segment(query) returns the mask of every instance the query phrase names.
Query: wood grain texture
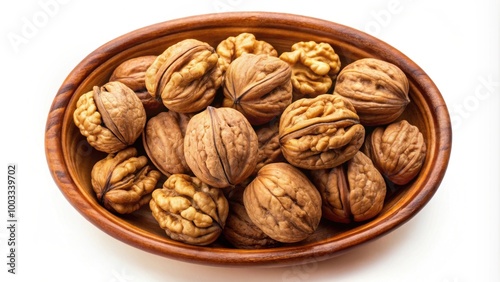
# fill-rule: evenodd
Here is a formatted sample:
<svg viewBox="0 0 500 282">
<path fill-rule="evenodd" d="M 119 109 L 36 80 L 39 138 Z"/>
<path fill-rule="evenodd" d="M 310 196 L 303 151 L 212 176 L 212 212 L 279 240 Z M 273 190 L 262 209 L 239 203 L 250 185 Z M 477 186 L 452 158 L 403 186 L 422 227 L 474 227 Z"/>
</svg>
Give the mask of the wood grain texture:
<svg viewBox="0 0 500 282">
<path fill-rule="evenodd" d="M 331 258 L 386 234 L 405 223 L 426 205 L 438 188 L 444 176 L 450 158 L 452 137 L 450 118 L 446 105 L 437 87 L 422 69 L 402 53 L 383 42 L 360 31 L 324 20 L 288 14 L 252 12 L 239 12 L 202 15 L 169 21 L 142 28 L 119 37 L 99 47 L 74 68 L 62 84 L 54 99 L 46 122 L 45 149 L 48 166 L 55 182 L 68 201 L 88 220 L 110 235 L 128 244 L 155 254 L 188 262 L 221 266 L 279 266 L 303 263 Z M 410 103 L 402 117 L 418 127 L 424 135 L 428 148 L 427 156 L 421 172 L 415 180 L 405 186 L 389 188 L 385 206 L 380 215 L 368 222 L 344 225 L 323 221 L 315 234 L 304 241 L 282 247 L 262 250 L 241 250 L 232 248 L 221 239 L 214 244 L 206 247 L 192 246 L 169 240 L 155 222 L 147 208 L 126 216 L 117 216 L 103 209 L 97 202 L 90 186 L 90 171 L 94 163 L 105 155 L 90 147 L 73 123 L 72 116 L 78 97 L 96 85 L 102 85 L 107 81 L 114 68 L 127 59 L 142 55 L 158 55 L 171 45 L 188 38 L 195 38 L 215 46 L 222 40 L 243 32 L 251 32 L 259 39 L 270 43 L 280 52 L 288 51 L 294 42 L 311 40 L 331 44 L 340 57 L 343 66 L 357 59 L 367 57 L 379 58 L 395 64 L 405 72 L 410 82 Z"/>
</svg>

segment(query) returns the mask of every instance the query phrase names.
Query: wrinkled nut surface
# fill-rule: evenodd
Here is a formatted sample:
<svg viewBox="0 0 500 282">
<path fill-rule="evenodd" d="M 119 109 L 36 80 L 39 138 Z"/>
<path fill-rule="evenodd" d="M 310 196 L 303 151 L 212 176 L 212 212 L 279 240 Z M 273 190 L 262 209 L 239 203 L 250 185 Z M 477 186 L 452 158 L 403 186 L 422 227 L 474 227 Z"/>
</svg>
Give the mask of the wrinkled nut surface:
<svg viewBox="0 0 500 282">
<path fill-rule="evenodd" d="M 222 82 L 222 73 L 218 65 L 218 56 L 213 47 L 206 43 L 193 39 L 185 39 L 169 47 L 160 55 L 156 59 L 146 72 L 145 84 L 148 91 L 153 97 L 160 97 L 166 107 L 171 110 L 183 113 L 192 113 L 200 111 L 207 107 L 213 100 L 217 90 L 220 86 Z"/>
<path fill-rule="evenodd" d="M 412 125 L 407 120 L 403 120 L 392 123 L 386 127 L 376 127 L 373 132 L 367 136 L 363 151 L 372 159 L 374 164 L 384 176 L 394 183 L 400 185 L 408 184 L 420 171 L 425 159 L 427 148 L 422 134 L 416 126 Z"/>
<path fill-rule="evenodd" d="M 184 141 L 184 151 L 186 162 L 196 177 L 211 186 L 221 188 L 237 185 L 251 175 L 256 165 L 257 160 L 258 142 L 257 135 L 248 120 L 238 111 L 232 108 L 215 108 L 210 106 L 205 110 L 195 115 L 191 118 L 188 124 Z"/>
<path fill-rule="evenodd" d="M 229 210 L 229 206 L 227 200 L 220 189 L 210 187 L 198 179 L 184 174 L 172 174 L 164 184 L 162 189 L 154 189 L 150 203 L 152 214 L 160 226 L 171 239 L 189 244 L 198 245 L 207 245 L 213 243 L 222 233 Z"/>
<path fill-rule="evenodd" d="M 300 168 L 313 170 L 331 168 L 337 166 L 353 157 L 363 144 L 365 133 L 364 127 L 359 123 L 359 119 L 354 108 L 350 102 L 341 96 L 329 94 L 323 94 L 313 98 L 304 98 L 294 102 L 286 108 L 280 119 L 279 134 L 280 144 L 283 155 L 289 163 Z"/>
<path fill-rule="evenodd" d="M 320 170 L 311 171 L 311 179 L 319 191 L 322 197 L 322 207 L 323 217 L 335 222 L 345 223 L 365 221 L 374 217 L 382 210 L 386 193 L 386 185 L 383 177 L 375 167 L 370 159 L 363 153 L 360 150 L 355 156 L 345 163 L 332 169 Z"/>
<path fill-rule="evenodd" d="M 271 56 L 277 57 L 278 53 L 273 46 L 265 41 L 257 40 L 254 34 L 250 33 L 241 33 L 236 36 L 231 36 L 224 40 L 220 42 L 216 48 L 216 51 L 219 56 L 219 64 L 222 71 L 224 73 L 232 62 L 237 58 L 246 53 L 255 54 L 267 54 Z"/>
<path fill-rule="evenodd" d="M 321 197 L 317 189 L 301 171 L 289 164 L 285 163 L 272 163 L 265 166 L 259 170 L 258 174 L 254 179 L 245 189 L 243 197 L 244 205 L 248 215 L 254 224 L 270 237 L 277 241 L 285 243 L 291 243 L 303 240 L 313 233 L 317 228 L 322 217 L 321 206 Z"/>
<path fill-rule="evenodd" d="M 292 81 L 294 92 L 295 100 L 304 97 L 314 97 L 321 94 L 327 93 L 332 86 L 333 82 L 336 78 L 341 66 L 340 59 L 330 44 L 321 42 L 307 41 L 309 42 L 299 42 L 292 45 L 290 52 L 283 52 L 279 58 L 289 64 L 292 68 Z"/>
<path fill-rule="evenodd" d="M 409 96 L 409 83 L 407 78 L 403 71 L 395 65 L 382 60 L 371 58 L 365 58 L 353 62 L 348 65 L 339 73 L 335 87 L 334 93 L 344 96 L 350 100 L 357 112 L 363 125 L 372 126 L 387 124 L 396 120 L 403 112 L 410 101 Z"/>
<path fill-rule="evenodd" d="M 291 103 L 292 97 L 291 68 L 284 62 L 276 57 L 270 56 L 266 54 L 257 55 L 253 54 L 244 54 L 232 62 L 229 66 L 226 72 L 223 90 L 224 97 L 223 106 L 234 108 L 242 113 L 252 125 L 260 125 L 268 122 L 280 114 Z"/>
<path fill-rule="evenodd" d="M 86 137 L 90 145 L 96 149 L 108 153 L 115 153 L 133 144 L 143 131 L 146 121 L 146 114 L 142 104 L 135 92 L 122 83 L 117 81 L 107 83 L 101 87 L 94 86 L 93 90 L 82 95 L 77 102 L 76 108 L 73 115 L 75 125 L 79 128 L 81 134 Z"/>
<path fill-rule="evenodd" d="M 229 209 L 230 211 L 226 221 L 226 224 L 222 232 L 227 241 L 237 248 L 246 249 L 259 249 L 273 247 L 279 245 L 279 242 L 269 237 L 258 227 L 252 222 L 246 211 L 243 201 L 243 195 L 244 187 L 240 187 L 238 188 L 232 189 L 227 198 L 229 203 Z"/>
<path fill-rule="evenodd" d="M 258 170 L 268 163 L 280 162 L 284 162 L 285 160 L 281 151 L 279 140 L 279 120 L 276 120 L 264 125 L 259 126 L 255 130 L 258 138 L 258 142 L 259 146 L 257 156 L 257 164 L 254 171 L 253 175 L 257 174 Z"/>
<path fill-rule="evenodd" d="M 108 210 L 121 214 L 126 214 L 131 213 L 137 210 L 142 206 L 148 203 L 151 198 L 151 193 L 154 189 L 162 173 L 152 169 L 147 165 L 148 159 L 144 156 L 137 156 L 137 150 L 133 147 L 129 147 L 114 154 L 109 154 L 106 158 L 99 161 L 94 165 L 91 174 L 91 181 L 93 189 L 96 194 L 98 202 Z"/>
<path fill-rule="evenodd" d="M 184 138 L 188 122 L 189 122 L 191 115 L 170 111 L 166 112 L 162 112 L 148 120 L 142 136 L 144 148 L 148 156 L 157 169 L 167 176 L 178 173 L 183 174 L 188 174 L 191 172 L 185 160 L 184 153 Z"/>
</svg>

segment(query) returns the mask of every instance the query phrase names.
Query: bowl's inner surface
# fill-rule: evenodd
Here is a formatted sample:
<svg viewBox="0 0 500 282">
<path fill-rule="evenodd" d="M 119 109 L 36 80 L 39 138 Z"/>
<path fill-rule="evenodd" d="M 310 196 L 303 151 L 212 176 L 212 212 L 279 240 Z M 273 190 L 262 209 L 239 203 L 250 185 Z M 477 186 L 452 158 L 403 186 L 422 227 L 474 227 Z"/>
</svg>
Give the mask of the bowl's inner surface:
<svg viewBox="0 0 500 282">
<path fill-rule="evenodd" d="M 91 90 L 93 86 L 100 86 L 107 82 L 114 68 L 127 59 L 143 55 L 159 55 L 168 47 L 184 39 L 193 38 L 206 42 L 215 48 L 220 41 L 243 32 L 253 33 L 258 40 L 265 40 L 274 46 L 279 53 L 290 50 L 291 45 L 300 41 L 328 42 L 341 58 L 342 66 L 362 57 L 375 57 L 388 60 L 394 59 L 379 53 L 373 53 L 357 41 L 353 41 L 315 29 L 301 29 L 259 26 L 255 24 L 249 27 L 211 26 L 204 28 L 200 25 L 197 29 L 170 33 L 166 30 L 163 35 L 153 40 L 142 41 L 137 39 L 111 45 L 111 52 L 117 52 L 100 63 L 78 86 L 68 103 L 63 119 L 61 139 L 63 153 L 68 170 L 82 197 L 91 212 L 83 212 L 86 217 L 95 223 L 100 221 L 103 230 L 120 239 L 139 246 L 139 237 L 146 240 L 144 247 L 147 251 L 162 253 L 171 245 L 188 250 L 196 249 L 199 253 L 199 261 L 203 261 L 203 254 L 210 252 L 215 256 L 219 255 L 230 256 L 233 252 L 239 255 L 241 259 L 245 259 L 244 254 L 254 255 L 260 252 L 269 254 L 280 249 L 259 250 L 255 251 L 233 249 L 222 238 L 211 246 L 203 247 L 187 246 L 171 241 L 160 228 L 150 213 L 149 208 L 145 207 L 131 215 L 117 216 L 106 211 L 99 204 L 91 187 L 90 174 L 93 164 L 107 155 L 92 148 L 86 141 L 74 124 L 72 115 L 79 97 L 84 93 Z M 403 222 L 386 223 L 392 218 L 400 216 L 401 210 L 411 205 L 417 195 L 424 189 L 435 189 L 426 187 L 426 175 L 432 173 L 434 156 L 437 152 L 433 126 L 436 122 L 431 110 L 427 105 L 429 99 L 416 81 L 418 74 L 407 73 L 410 83 L 410 97 L 411 101 L 401 119 L 406 119 L 420 129 L 428 145 L 428 156 L 419 177 L 406 186 L 389 186 L 384 209 L 378 217 L 368 222 L 348 225 L 338 224 L 323 220 L 317 232 L 305 241 L 292 245 L 300 247 L 296 251 L 310 251 L 310 247 L 316 247 L 326 243 L 328 250 L 324 248 L 324 254 L 331 253 L 364 241 L 362 233 L 374 231 L 369 237 L 374 237 Z M 166 256 L 181 257 L 184 255 L 177 256 L 173 251 Z M 388 224 L 378 231 L 379 224 Z M 231 262 L 238 263 L 238 258 L 232 258 Z M 124 238 L 119 233 L 125 231 Z M 345 242 L 349 237 L 356 238 Z M 142 145 L 139 137 L 138 146 Z M 417 211 L 422 206 L 416 206 Z M 402 216 L 407 216 L 403 211 Z"/>
</svg>

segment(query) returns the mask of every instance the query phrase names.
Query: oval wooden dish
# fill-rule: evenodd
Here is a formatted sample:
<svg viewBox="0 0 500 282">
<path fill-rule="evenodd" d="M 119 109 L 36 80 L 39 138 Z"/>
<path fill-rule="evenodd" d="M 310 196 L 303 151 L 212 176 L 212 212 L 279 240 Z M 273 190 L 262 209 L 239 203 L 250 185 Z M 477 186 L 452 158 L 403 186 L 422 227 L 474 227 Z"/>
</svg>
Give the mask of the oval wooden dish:
<svg viewBox="0 0 500 282">
<path fill-rule="evenodd" d="M 451 151 L 451 123 L 446 105 L 437 87 L 421 68 L 398 50 L 367 34 L 345 26 L 319 19 L 290 14 L 255 12 L 240 12 L 201 15 L 168 21 L 139 29 L 112 40 L 95 50 L 76 66 L 63 83 L 53 101 L 46 125 L 45 142 L 46 157 L 52 176 L 60 190 L 71 204 L 88 220 L 108 234 L 126 243 L 151 253 L 179 260 L 202 264 L 224 266 L 279 266 L 303 263 L 331 258 L 393 231 L 410 219 L 426 205 L 438 188 L 445 174 Z M 425 162 L 420 173 L 414 181 L 402 187 L 391 187 L 388 191 L 384 209 L 376 218 L 366 222 L 348 225 L 342 225 L 324 221 L 313 235 L 302 242 L 275 248 L 255 250 L 245 250 L 232 248 L 221 239 L 214 244 L 206 247 L 188 245 L 170 240 L 159 227 L 147 208 L 126 216 L 119 216 L 105 210 L 96 200 L 90 181 L 90 172 L 94 163 L 106 155 L 90 147 L 73 122 L 72 116 L 78 98 L 94 86 L 104 84 L 115 67 L 127 59 L 142 55 L 158 55 L 171 45 L 188 38 L 194 38 L 208 43 L 215 47 L 220 41 L 243 32 L 253 33 L 257 39 L 266 41 L 274 46 L 279 53 L 290 50 L 291 45 L 300 41 L 328 42 L 341 57 L 342 67 L 357 59 L 368 57 L 383 59 L 400 67 L 406 74 L 410 83 L 410 103 L 402 117 L 418 127 L 423 134 L 428 147 Z"/>
</svg>

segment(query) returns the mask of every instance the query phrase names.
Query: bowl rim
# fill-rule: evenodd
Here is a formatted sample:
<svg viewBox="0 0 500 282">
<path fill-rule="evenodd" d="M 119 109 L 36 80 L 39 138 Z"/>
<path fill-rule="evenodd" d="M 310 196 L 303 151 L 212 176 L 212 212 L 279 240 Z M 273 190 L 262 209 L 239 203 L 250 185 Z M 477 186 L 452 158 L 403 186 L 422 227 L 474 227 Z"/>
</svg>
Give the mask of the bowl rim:
<svg viewBox="0 0 500 282">
<path fill-rule="evenodd" d="M 409 220 L 424 207 L 436 192 L 444 176 L 450 158 L 452 137 L 450 117 L 446 104 L 435 84 L 423 70 L 403 53 L 379 39 L 356 29 L 340 24 L 322 19 L 293 14 L 270 12 L 225 12 L 197 15 L 165 21 L 131 31 L 104 44 L 89 54 L 70 72 L 57 92 L 50 109 L 45 128 L 45 153 L 50 172 L 59 189 L 73 207 L 89 221 L 111 236 L 130 245 L 151 253 L 183 261 L 218 266 L 280 266 L 298 264 L 328 259 L 389 233 Z M 221 26 L 222 23 L 237 26 L 247 25 L 281 28 L 293 25 L 295 30 L 305 31 L 314 29 L 316 33 L 323 33 L 329 37 L 341 35 L 347 40 L 364 44 L 364 48 L 375 54 L 382 51 L 387 60 L 401 67 L 419 89 L 425 89 L 425 99 L 431 110 L 435 140 L 435 149 L 430 156 L 436 167 L 421 180 L 423 187 L 408 203 L 396 212 L 385 217 L 375 226 L 368 224 L 356 227 L 356 232 L 332 241 L 327 239 L 301 246 L 292 246 L 261 250 L 244 250 L 193 246 L 180 243 L 163 244 L 137 230 L 132 231 L 107 213 L 95 208 L 78 188 L 71 176 L 64 157 L 62 145 L 63 120 L 69 103 L 80 83 L 104 61 L 108 60 L 115 54 L 158 37 L 195 29 L 202 29 Z"/>
</svg>

